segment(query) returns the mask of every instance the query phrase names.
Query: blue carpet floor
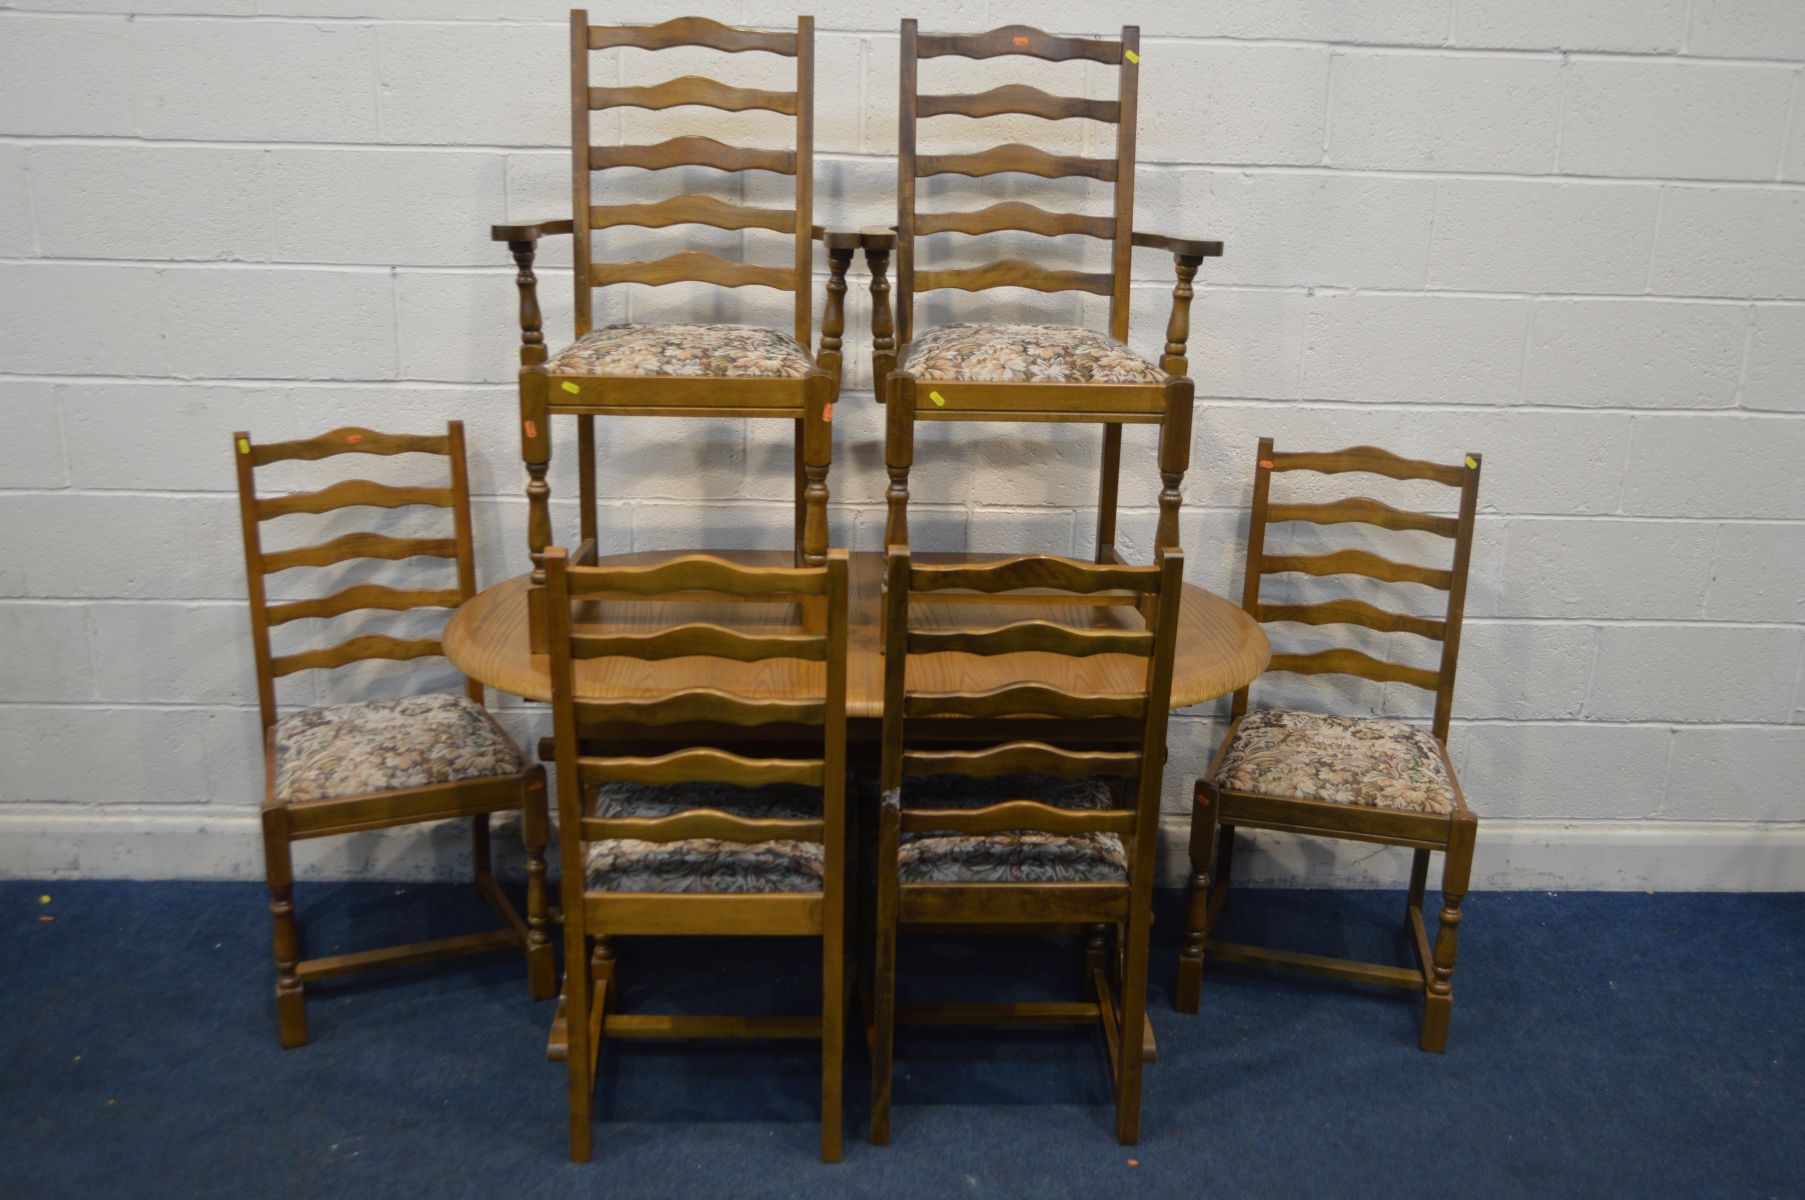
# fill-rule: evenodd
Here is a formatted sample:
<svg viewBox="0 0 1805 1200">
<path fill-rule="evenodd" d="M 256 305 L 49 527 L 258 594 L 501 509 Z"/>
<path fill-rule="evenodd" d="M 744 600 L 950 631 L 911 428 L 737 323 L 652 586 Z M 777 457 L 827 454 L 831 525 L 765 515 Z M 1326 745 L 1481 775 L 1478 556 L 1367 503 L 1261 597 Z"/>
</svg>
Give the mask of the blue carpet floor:
<svg viewBox="0 0 1805 1200">
<path fill-rule="evenodd" d="M 1468 900 L 1450 1052 L 1436 1057 L 1415 1049 L 1418 1005 L 1405 994 L 1225 967 L 1207 975 L 1201 1016 L 1174 1015 L 1169 1001 L 1179 897 L 1160 897 L 1151 1008 L 1162 1056 L 1147 1068 L 1143 1144 L 1115 1145 L 1101 1047 L 1092 1031 L 902 1030 L 892 1146 L 878 1150 L 863 1141 L 866 1079 L 860 1053 L 850 1053 L 847 1155 L 837 1167 L 817 1162 L 816 1061 L 811 1043 L 636 1043 L 604 1053 L 594 1163 L 567 1162 L 563 1070 L 542 1057 L 551 1003 L 530 1003 L 517 959 L 500 955 L 315 986 L 309 1006 L 313 1044 L 287 1053 L 276 1046 L 263 889 L 238 884 L 0 883 L 0 1195 L 16 1199 L 59 1196 L 602 1197 L 1296 1196 L 1785 1196 L 1805 1193 L 1805 896 L 1491 893 Z M 818 974 L 801 942 L 626 942 L 622 946 L 626 1008 L 806 1010 Z M 1238 892 L 1222 932 L 1323 953 L 1402 957 L 1401 893 Z M 459 932 L 485 921 L 468 888 L 359 884 L 297 888 L 310 953 Z M 1010 994 L 1070 998 L 1081 955 L 1068 941 L 986 939 L 906 945 L 901 964 L 903 999 Z"/>
</svg>

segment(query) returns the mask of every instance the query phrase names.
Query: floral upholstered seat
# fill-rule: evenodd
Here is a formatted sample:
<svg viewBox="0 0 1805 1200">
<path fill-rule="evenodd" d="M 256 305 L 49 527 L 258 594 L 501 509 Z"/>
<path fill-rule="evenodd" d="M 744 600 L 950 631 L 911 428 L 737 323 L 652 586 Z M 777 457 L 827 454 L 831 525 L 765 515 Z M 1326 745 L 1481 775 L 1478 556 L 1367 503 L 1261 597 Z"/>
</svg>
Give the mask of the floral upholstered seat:
<svg viewBox="0 0 1805 1200">
<path fill-rule="evenodd" d="M 655 842 L 636 839 L 604 839 L 590 844 L 585 881 L 590 891 L 627 892 L 809 892 L 822 890 L 824 873 L 824 847 L 818 842 L 783 840 L 745 844 L 718 839 L 696 838 L 673 842 Z M 738 817 L 754 819 L 821 819 L 821 790 L 789 784 L 752 788 L 710 783 L 651 786 L 633 783 L 608 783 L 596 788 L 593 812 L 600 818 L 659 818 L 696 808 L 716 808 Z"/>
<path fill-rule="evenodd" d="M 596 376 L 776 378 L 802 378 L 813 366 L 805 349 L 790 336 L 769 328 L 720 324 L 621 324 L 595 329 L 553 356 L 547 366 L 552 374 Z"/>
<path fill-rule="evenodd" d="M 922 332 L 914 340 L 902 369 L 920 381 L 1136 384 L 1164 385 L 1169 376 L 1122 344 L 1097 331 L 1078 327 L 1023 324 L 966 323 L 941 326 Z"/>
<path fill-rule="evenodd" d="M 1064 835 L 1024 831 L 1009 831 L 990 834 L 905 833 L 898 848 L 899 878 L 902 883 L 961 883 L 1124 882 L 1128 864 L 1123 840 L 1111 833 Z M 986 779 L 944 774 L 907 780 L 903 793 L 904 808 L 965 809 L 983 807 L 1013 799 L 1030 799 L 1064 809 L 1102 809 L 1120 807 L 1103 778 L 1064 780 L 1029 775 L 1002 776 Z"/>
<path fill-rule="evenodd" d="M 1351 718 L 1288 710 L 1268 710 L 1249 713 L 1239 725 L 1214 781 L 1225 790 L 1429 814 L 1450 814 L 1455 808 L 1454 786 L 1438 743 L 1429 731 L 1406 722 L 1371 718 Z"/>
<path fill-rule="evenodd" d="M 404 698 L 312 708 L 282 718 L 275 724 L 276 798 L 285 802 L 327 799 L 465 780 L 517 774 L 525 767 L 515 746 L 482 707 L 460 693 L 430 693 Z"/>
</svg>

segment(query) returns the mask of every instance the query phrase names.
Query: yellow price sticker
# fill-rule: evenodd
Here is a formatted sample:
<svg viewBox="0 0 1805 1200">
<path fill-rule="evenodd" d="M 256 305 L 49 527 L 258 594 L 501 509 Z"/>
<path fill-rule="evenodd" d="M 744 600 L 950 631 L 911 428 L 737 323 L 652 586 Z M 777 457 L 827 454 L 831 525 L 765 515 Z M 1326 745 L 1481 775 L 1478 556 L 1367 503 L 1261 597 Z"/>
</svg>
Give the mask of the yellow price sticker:
<svg viewBox="0 0 1805 1200">
<path fill-rule="evenodd" d="M 1465 457 L 1465 464 L 1468 469 L 1478 469 L 1479 463 L 1475 457 L 1469 455 Z"/>
<path fill-rule="evenodd" d="M 573 382 L 566 381 L 561 384 L 563 390 L 572 394 L 578 394 L 580 391 L 580 386 Z"/>
<path fill-rule="evenodd" d="M 237 439 L 238 452 L 242 455 L 248 455 L 251 450 L 250 444 L 247 439 L 242 437 Z"/>
<path fill-rule="evenodd" d="M 930 398 L 936 406 L 944 406 L 946 402 L 943 396 L 937 391 L 931 391 Z"/>
<path fill-rule="evenodd" d="M 1129 50 L 1124 52 L 1127 59 L 1132 63 L 1138 64 L 1140 61 L 1140 56 L 1135 51 Z"/>
</svg>

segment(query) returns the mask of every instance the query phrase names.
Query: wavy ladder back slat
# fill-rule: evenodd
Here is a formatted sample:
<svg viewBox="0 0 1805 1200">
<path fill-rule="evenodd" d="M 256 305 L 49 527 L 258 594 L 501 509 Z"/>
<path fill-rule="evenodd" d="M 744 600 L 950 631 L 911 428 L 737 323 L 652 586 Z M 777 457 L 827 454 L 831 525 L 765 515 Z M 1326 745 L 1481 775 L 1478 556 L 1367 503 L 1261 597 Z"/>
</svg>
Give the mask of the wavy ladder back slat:
<svg viewBox="0 0 1805 1200">
<path fill-rule="evenodd" d="M 1242 608 L 1261 622 L 1357 626 L 1383 633 L 1406 633 L 1441 643 L 1436 665 L 1427 668 L 1382 660 L 1347 646 L 1300 654 L 1274 653 L 1269 669 L 1303 674 L 1345 674 L 1376 681 L 1410 685 L 1436 694 L 1432 729 L 1437 739 L 1447 739 L 1476 515 L 1482 456 L 1468 453 L 1456 464 L 1409 459 L 1375 446 L 1359 446 L 1332 452 L 1277 452 L 1268 437 L 1258 443 Z M 1279 523 L 1328 525 L 1359 524 L 1394 533 L 1421 532 L 1452 540 L 1452 553 L 1447 567 L 1397 561 L 1355 546 L 1311 555 L 1269 553 L 1269 526 Z M 1425 481 L 1455 489 L 1454 514 L 1403 510 L 1372 497 L 1358 496 L 1323 502 L 1275 502 L 1270 498 L 1274 474 L 1309 472 L 1327 475 L 1358 472 L 1400 481 Z M 1448 593 L 1443 613 L 1435 616 L 1408 614 L 1347 596 L 1313 602 L 1269 603 L 1261 598 L 1265 576 L 1300 572 L 1319 577 L 1354 575 L 1386 583 L 1421 585 Z M 1231 714 L 1238 719 L 1248 710 L 1249 688 L 1236 692 Z"/>
<path fill-rule="evenodd" d="M 475 593 L 474 544 L 469 509 L 469 484 L 462 422 L 450 422 L 443 434 L 396 434 L 355 426 L 340 427 L 311 438 L 258 444 L 244 431 L 233 435 L 261 722 L 266 730 L 278 720 L 274 680 L 299 671 L 332 668 L 367 659 L 405 660 L 442 654 L 437 638 L 400 638 L 370 632 L 317 649 L 276 656 L 272 647 L 271 629 L 301 619 L 325 620 L 356 612 L 399 612 L 425 608 L 455 609 Z M 387 508 L 422 506 L 450 509 L 453 536 L 446 538 L 400 537 L 372 532 L 349 532 L 317 544 L 282 550 L 264 550 L 262 523 L 295 514 L 324 514 L 365 506 Z M 316 490 L 262 497 L 258 492 L 258 469 L 287 462 L 317 462 L 343 455 L 388 456 L 418 453 L 446 459 L 445 486 L 402 486 L 348 478 Z M 399 588 L 369 581 L 310 598 L 271 603 L 266 576 L 301 567 L 325 567 L 357 559 L 400 560 L 418 557 L 454 559 L 457 583 L 453 587 Z M 481 686 L 468 683 L 471 698 L 482 701 Z"/>
<path fill-rule="evenodd" d="M 900 28 L 898 208 L 894 232 L 871 230 L 865 253 L 872 272 L 873 373 L 886 416 L 886 545 L 908 544 L 907 514 L 916 420 L 1093 422 L 1103 426 L 1098 478 L 1095 561 L 1119 561 L 1116 539 L 1124 423 L 1158 424 L 1159 515 L 1152 544 L 1161 551 L 1178 546 L 1182 482 L 1189 463 L 1194 386 L 1188 377 L 1192 281 L 1203 258 L 1221 253 L 1220 243 L 1189 242 L 1133 231 L 1140 32 L 1126 25 L 1118 40 L 1061 37 L 1021 24 L 969 35 L 923 34 L 911 18 Z M 988 353 L 1009 357 L 1011 349 L 987 350 L 991 334 L 936 340 L 932 353 L 917 341 L 916 296 L 945 292 L 1017 288 L 1052 294 L 1072 292 L 1108 297 L 1108 338 L 1126 344 L 1129 335 L 1131 256 L 1135 245 L 1171 250 L 1177 279 L 1158 373 L 1127 365 L 1087 372 L 1080 360 L 1064 378 L 1030 378 L 1027 372 L 997 372 L 979 360 Z M 1007 57 L 1101 64 L 1115 73 L 1115 98 L 1058 95 L 1026 82 L 1007 81 L 980 93 L 922 93 L 919 61 L 942 57 L 989 59 Z M 941 153 L 936 136 L 957 124 L 1019 114 L 1051 123 L 1089 121 L 1114 134 L 1109 153 L 1060 153 L 1021 141 Z M 955 195 L 976 189 L 953 177 L 980 180 L 1000 174 L 1023 174 L 1070 183 L 1079 210 L 1100 190 L 1107 190 L 1106 211 L 1060 211 L 1014 200 L 967 208 L 954 199 L 936 211 L 920 211 L 920 179 L 935 178 L 934 192 Z M 964 239 L 1007 233 L 1094 238 L 1109 243 L 1108 270 L 1053 266 L 1032 254 L 998 260 Z M 918 264 L 917 238 L 950 235 L 944 259 L 928 270 Z M 895 320 L 885 271 L 893 247 L 896 263 Z"/>
<path fill-rule="evenodd" d="M 559 546 L 546 549 L 549 658 L 560 827 L 572 834 L 561 840 L 567 971 L 564 1009 L 558 1021 L 570 1084 L 572 1158 L 589 1158 L 597 1047 L 602 1037 L 665 1018 L 618 1015 L 609 938 L 619 934 L 787 934 L 819 937 L 823 956 L 822 1009 L 804 1032 L 822 1041 L 822 1159 L 839 1159 L 844 1032 L 848 554 L 831 550 L 820 567 L 752 567 L 710 554 L 685 555 L 642 566 L 577 566 Z M 799 842 L 819 845 L 819 886 L 807 890 L 739 891 L 710 877 L 685 890 L 622 891 L 589 877 L 591 850 L 605 856 L 621 842 L 665 844 L 700 840 L 751 846 Z M 700 687 L 630 699 L 590 700 L 580 691 L 579 668 L 612 659 L 657 660 L 686 656 L 726 659 L 746 665 L 745 672 L 722 675 L 725 682 L 789 671 L 797 686 L 783 699 L 752 699 L 724 687 Z M 705 789 L 686 807 L 666 791 L 671 810 L 646 816 L 598 812 L 594 788 L 615 784 L 668 788 L 708 783 L 730 789 L 778 786 L 817 789 L 819 811 L 784 816 L 739 812 Z M 794 631 L 695 622 L 621 628 L 618 613 L 656 614 L 701 596 L 792 608 Z M 756 1036 L 771 1026 L 755 1017 L 684 1017 L 688 1031 L 715 1036 Z M 586 737 L 637 749 L 649 742 L 674 747 L 663 754 L 597 753 Z M 656 876 L 693 856 L 693 847 L 645 868 Z M 791 852 L 772 845 L 768 854 L 780 860 Z"/>
<path fill-rule="evenodd" d="M 858 242 L 855 233 L 823 230 L 813 223 L 814 23 L 804 15 L 787 31 L 743 29 L 695 16 L 644 25 L 593 25 L 579 8 L 569 22 L 571 219 L 491 228 L 492 237 L 508 241 L 520 294 L 520 438 L 526 476 L 529 645 L 539 654 L 548 651 L 544 553 L 555 541 L 569 541 L 577 563 L 592 563 L 608 538 L 603 526 L 596 417 L 758 417 L 789 422 L 794 440 L 794 537 L 798 562 L 819 567 L 828 548 L 827 480 L 832 456 L 831 413 L 842 376 L 845 276 Z M 595 327 L 597 289 L 698 284 L 725 289 L 758 288 L 787 293 L 794 348 L 775 329 L 659 331 L 629 328 L 585 344 Z M 575 350 L 555 355 L 546 340 L 533 265 L 539 239 L 564 232 L 572 236 Z M 648 199 L 643 173 L 699 166 L 729 173 L 759 171 L 789 176 L 790 201 L 753 203 L 731 179 L 660 199 Z M 550 472 L 554 428 L 568 418 L 576 425 L 577 536 L 562 540 L 554 534 Z M 688 47 L 742 57 L 721 68 L 733 81 L 694 74 L 650 82 Z M 688 122 L 694 130 L 654 142 L 636 142 L 633 122 L 668 110 L 660 125 Z M 815 242 L 825 245 L 828 265 L 818 347 L 812 344 Z M 747 120 L 762 119 L 759 138 L 774 118 L 789 145 L 757 147 L 731 144 Z M 707 251 L 695 243 L 706 228 L 740 233 L 744 253 Z M 596 111 L 606 111 L 627 145 L 592 145 Z M 651 242 L 646 258 L 623 259 L 622 229 L 670 231 L 630 238 L 635 247 Z M 746 73 L 777 55 L 776 70 L 795 79 L 791 88 Z M 596 51 L 611 53 L 603 78 L 591 78 L 591 58 Z M 671 324 L 712 324 L 704 308 Z M 670 371 L 669 354 L 703 359 Z"/>
<path fill-rule="evenodd" d="M 593 320 L 592 288 L 628 283 L 653 286 L 692 281 L 727 287 L 760 286 L 793 292 L 794 335 L 805 347 L 811 340 L 813 76 L 813 18 L 800 17 L 794 31 L 779 32 L 736 28 L 703 18 L 679 18 L 654 25 L 590 26 L 586 11 L 571 13 L 573 198 L 578 220 L 575 234 L 578 337 L 590 331 Z M 794 119 L 794 150 L 766 150 L 735 147 L 706 136 L 677 137 L 658 144 L 609 147 L 590 145 L 590 111 L 620 108 L 655 110 L 696 107 L 727 113 L 770 112 Z M 706 76 L 689 75 L 650 84 L 591 85 L 588 67 L 589 52 L 620 46 L 656 52 L 693 46 L 731 53 L 764 52 L 796 60 L 795 88 L 787 91 L 737 86 Z M 591 180 L 589 173 L 619 167 L 659 170 L 680 165 L 703 165 L 726 171 L 765 170 L 795 175 L 794 209 L 786 211 L 742 205 L 711 196 L 689 194 L 656 203 L 592 203 L 593 195 L 610 184 Z M 691 223 L 725 229 L 772 231 L 790 236 L 793 250 L 788 267 L 732 262 L 698 251 L 686 251 L 645 262 L 603 261 L 594 232 L 626 225 L 660 228 Z"/>
<path fill-rule="evenodd" d="M 1138 1136 L 1148 939 L 1166 734 L 1183 569 L 1182 553 L 1174 549 L 1146 568 L 1034 554 L 985 564 L 916 564 L 903 544 L 887 549 L 883 626 L 884 689 L 877 866 L 877 984 L 873 1002 L 873 1141 L 887 1141 L 890 1115 L 897 933 L 910 926 L 1084 924 L 1093 931 L 1087 954 L 1087 1001 L 1070 1007 L 1102 1024 L 1114 1076 L 1118 1139 L 1130 1144 Z M 1117 838 L 1130 864 L 1121 882 L 1091 879 L 1013 884 L 962 878 L 901 882 L 903 836 L 1024 837 L 1023 853 L 1039 838 Z M 995 803 L 941 807 L 910 803 L 907 779 L 964 775 L 975 793 L 1017 773 L 1058 779 L 1107 781 L 1111 799 L 1102 809 L 1068 808 L 997 786 Z M 1018 682 L 984 691 L 928 691 L 911 685 L 913 658 L 947 654 L 1021 655 Z M 1083 615 L 1078 626 L 1040 618 L 989 629 L 944 626 L 948 598 L 970 595 L 1001 599 L 1030 592 L 1042 603 Z M 1119 659 L 1119 692 L 1080 691 L 1069 685 L 1076 667 L 1099 656 Z M 994 1020 L 997 1006 L 956 1005 L 910 1010 L 918 1020 Z M 1110 972 L 1098 928 L 1122 922 L 1121 973 Z M 999 847 L 995 857 L 1006 862 L 1017 850 Z"/>
</svg>

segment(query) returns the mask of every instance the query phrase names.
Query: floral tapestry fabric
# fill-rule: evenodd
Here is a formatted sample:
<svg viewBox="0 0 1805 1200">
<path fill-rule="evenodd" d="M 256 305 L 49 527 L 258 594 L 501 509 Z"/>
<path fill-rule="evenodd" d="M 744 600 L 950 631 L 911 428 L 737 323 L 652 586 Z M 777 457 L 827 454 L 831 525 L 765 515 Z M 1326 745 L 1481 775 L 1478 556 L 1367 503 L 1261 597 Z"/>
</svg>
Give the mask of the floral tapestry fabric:
<svg viewBox="0 0 1805 1200">
<path fill-rule="evenodd" d="M 276 796 L 284 802 L 324 799 L 519 773 L 524 767 L 517 749 L 480 706 L 461 693 L 431 693 L 413 697 L 312 708 L 280 719 L 275 726 Z"/>
<path fill-rule="evenodd" d="M 1123 882 L 1127 877 L 1128 862 L 1122 839 L 1108 832 L 1061 835 L 1021 830 L 979 835 L 932 833 L 904 833 L 898 850 L 899 878 L 903 883 L 968 883 Z M 906 780 L 902 798 L 904 808 L 971 809 L 1015 799 L 1028 799 L 1062 808 L 1095 810 L 1121 807 L 1102 778 L 1063 780 L 1031 775 L 1011 775 L 985 779 L 948 774 Z"/>
<path fill-rule="evenodd" d="M 590 891 L 688 893 L 695 892 L 736 893 L 815 892 L 823 889 L 824 847 L 818 842 L 783 840 L 745 844 L 718 839 L 697 838 L 671 842 L 655 842 L 637 839 L 603 839 L 589 845 L 585 885 Z M 714 808 L 746 819 L 821 819 L 823 801 L 820 789 L 791 785 L 748 788 L 712 782 L 654 786 L 632 783 L 606 783 L 596 788 L 593 812 L 600 818 L 660 818 L 699 808 Z"/>
<path fill-rule="evenodd" d="M 772 329 L 724 324 L 620 324 L 596 329 L 557 353 L 547 365 L 550 373 L 583 376 L 802 378 L 813 366 L 806 351 L 794 338 Z"/>
<path fill-rule="evenodd" d="M 1242 721 L 1215 777 L 1217 786 L 1227 790 L 1419 813 L 1450 814 L 1455 806 L 1453 784 L 1434 736 L 1423 728 L 1400 721 L 1369 718 L 1351 718 L 1288 710 L 1250 712 Z"/>
<path fill-rule="evenodd" d="M 1164 384 L 1169 376 L 1105 334 L 1079 327 L 1021 324 L 962 323 L 937 327 L 916 336 L 903 369 L 920 381 L 1145 384 Z"/>
</svg>

